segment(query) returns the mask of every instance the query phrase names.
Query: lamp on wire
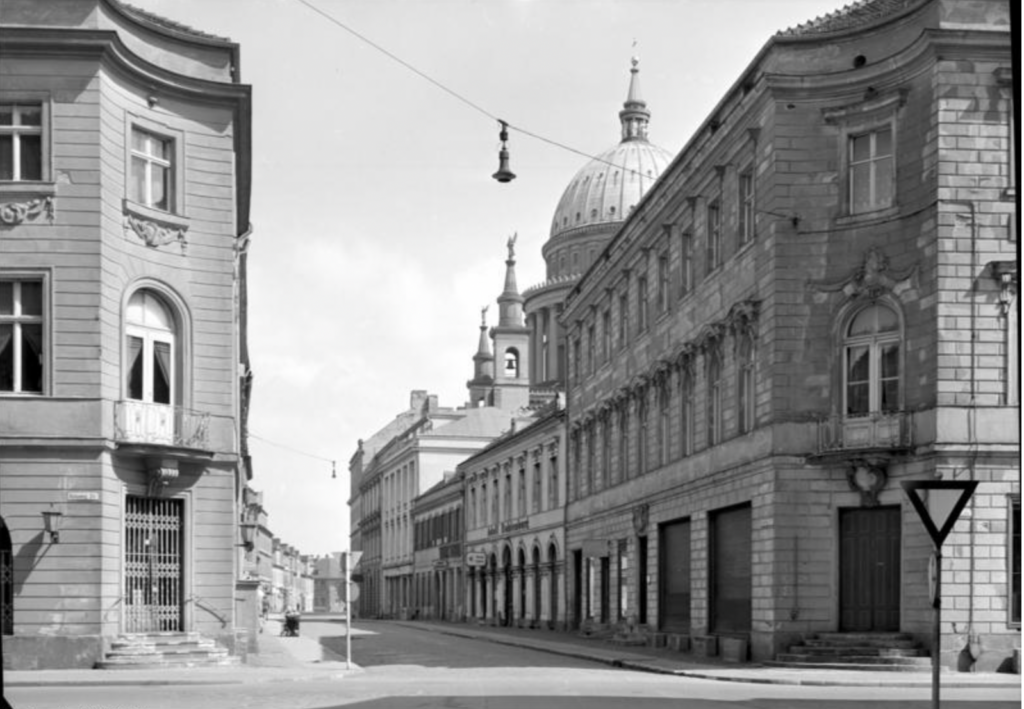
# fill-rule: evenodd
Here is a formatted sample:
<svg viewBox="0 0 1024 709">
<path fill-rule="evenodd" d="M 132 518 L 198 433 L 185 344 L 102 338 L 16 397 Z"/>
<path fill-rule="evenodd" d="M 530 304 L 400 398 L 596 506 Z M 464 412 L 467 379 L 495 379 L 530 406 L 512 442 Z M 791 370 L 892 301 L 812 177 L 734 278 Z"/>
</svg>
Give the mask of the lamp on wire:
<svg viewBox="0 0 1024 709">
<path fill-rule="evenodd" d="M 501 127 L 499 136 L 501 143 L 501 147 L 499 151 L 499 169 L 491 176 L 500 183 L 506 183 L 512 181 L 517 176 L 509 169 L 509 154 L 507 148 L 508 133 L 507 129 L 508 125 L 505 121 L 499 120 Z"/>
</svg>

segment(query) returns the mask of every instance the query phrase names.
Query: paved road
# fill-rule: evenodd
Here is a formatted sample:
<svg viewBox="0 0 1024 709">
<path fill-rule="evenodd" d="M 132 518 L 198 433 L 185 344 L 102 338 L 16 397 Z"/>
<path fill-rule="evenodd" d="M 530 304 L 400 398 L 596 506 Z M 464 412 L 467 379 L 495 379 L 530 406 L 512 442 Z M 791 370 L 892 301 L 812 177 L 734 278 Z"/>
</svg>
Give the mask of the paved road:
<svg viewBox="0 0 1024 709">
<path fill-rule="evenodd" d="M 233 685 L 121 687 L 9 688 L 6 695 L 15 709 L 289 709 L 329 709 L 334 707 L 356 709 L 527 709 L 538 707 L 557 709 L 770 709 L 931 709 L 928 689 L 854 688 L 823 688 L 719 682 L 621 670 L 591 662 L 492 643 L 461 639 L 384 623 L 366 623 L 353 641 L 353 660 L 364 669 L 337 679 L 317 679 L 300 682 L 260 681 Z M 1020 707 L 1020 687 L 1006 690 L 945 690 L 942 709 L 999 709 Z M 343 624 L 310 622 L 302 624 L 303 637 L 317 637 L 324 646 L 344 655 Z"/>
</svg>

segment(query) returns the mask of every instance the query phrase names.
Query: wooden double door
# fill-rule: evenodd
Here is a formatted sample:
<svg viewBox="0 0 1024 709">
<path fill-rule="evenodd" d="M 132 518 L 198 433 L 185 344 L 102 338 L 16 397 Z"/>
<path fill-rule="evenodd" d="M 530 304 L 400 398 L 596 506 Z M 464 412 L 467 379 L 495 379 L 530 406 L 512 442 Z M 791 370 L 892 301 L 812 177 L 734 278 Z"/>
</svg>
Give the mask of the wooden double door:
<svg viewBox="0 0 1024 709">
<path fill-rule="evenodd" d="M 840 510 L 840 630 L 846 632 L 890 632 L 900 630 L 901 542 L 901 508 L 895 507 L 855 508 Z"/>
</svg>

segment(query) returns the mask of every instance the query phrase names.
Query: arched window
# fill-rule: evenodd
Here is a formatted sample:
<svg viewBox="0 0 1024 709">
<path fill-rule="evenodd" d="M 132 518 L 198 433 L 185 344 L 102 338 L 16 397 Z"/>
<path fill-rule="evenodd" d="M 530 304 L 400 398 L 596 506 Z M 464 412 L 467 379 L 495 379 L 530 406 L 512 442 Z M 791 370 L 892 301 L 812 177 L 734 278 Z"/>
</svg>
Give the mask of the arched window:
<svg viewBox="0 0 1024 709">
<path fill-rule="evenodd" d="M 126 315 L 126 332 L 127 362 L 125 395 L 127 399 L 158 404 L 171 404 L 175 403 L 177 381 L 175 364 L 177 339 L 175 321 L 170 310 L 162 299 L 152 291 L 143 289 L 134 293 L 129 300 Z"/>
<path fill-rule="evenodd" d="M 876 412 L 893 412 L 899 410 L 900 386 L 900 348 L 901 342 L 899 320 L 896 313 L 890 308 L 880 304 L 873 304 L 860 310 L 853 315 L 844 333 L 844 413 L 849 416 L 861 416 Z"/>
<path fill-rule="evenodd" d="M 515 348 L 509 348 L 505 351 L 504 358 L 504 373 L 506 377 L 513 378 L 518 378 L 519 374 L 519 351 Z"/>
</svg>

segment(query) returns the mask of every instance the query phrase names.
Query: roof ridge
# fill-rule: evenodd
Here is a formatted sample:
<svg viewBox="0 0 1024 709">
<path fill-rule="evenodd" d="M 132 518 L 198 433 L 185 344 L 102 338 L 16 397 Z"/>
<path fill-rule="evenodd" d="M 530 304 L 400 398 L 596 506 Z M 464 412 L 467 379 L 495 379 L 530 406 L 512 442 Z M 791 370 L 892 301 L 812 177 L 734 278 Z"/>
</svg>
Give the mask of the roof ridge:
<svg viewBox="0 0 1024 709">
<path fill-rule="evenodd" d="M 794 37 L 826 34 L 866 27 L 887 19 L 904 11 L 913 6 L 923 4 L 930 0 L 856 0 L 849 4 L 830 12 L 776 33 L 775 37 Z"/>
<path fill-rule="evenodd" d="M 180 22 L 175 21 L 121 0 L 108 0 L 114 5 L 135 19 L 150 23 L 171 31 L 189 35 L 201 39 L 231 42 L 230 38 L 202 31 Z"/>
</svg>

